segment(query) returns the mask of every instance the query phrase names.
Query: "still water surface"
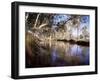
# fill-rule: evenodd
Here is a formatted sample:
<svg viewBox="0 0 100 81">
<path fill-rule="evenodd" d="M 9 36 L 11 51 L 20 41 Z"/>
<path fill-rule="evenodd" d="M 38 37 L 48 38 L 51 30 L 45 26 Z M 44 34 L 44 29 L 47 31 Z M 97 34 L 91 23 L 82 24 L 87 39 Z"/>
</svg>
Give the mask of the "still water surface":
<svg viewBox="0 0 100 81">
<path fill-rule="evenodd" d="M 55 41 L 56 42 L 52 41 L 54 42 L 41 42 L 40 44 L 42 48 L 42 49 L 36 51 L 38 54 L 35 55 L 35 53 L 33 53 L 34 55 L 32 64 L 31 64 L 27 67 L 34 67 L 32 68 L 37 67 L 49 67 L 64 66 L 74 66 L 85 65 L 89 65 L 89 47 L 87 46 L 81 46 L 76 44 L 72 44 L 63 42 L 59 42 Z"/>
</svg>

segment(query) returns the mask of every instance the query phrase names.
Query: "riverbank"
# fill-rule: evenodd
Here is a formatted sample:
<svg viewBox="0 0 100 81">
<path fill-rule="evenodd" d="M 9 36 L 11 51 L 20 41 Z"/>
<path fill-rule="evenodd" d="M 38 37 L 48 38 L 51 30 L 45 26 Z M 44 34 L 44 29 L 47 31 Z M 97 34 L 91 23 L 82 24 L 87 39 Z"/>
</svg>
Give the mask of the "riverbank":
<svg viewBox="0 0 100 81">
<path fill-rule="evenodd" d="M 85 41 L 76 41 L 72 39 L 71 40 L 67 40 L 63 39 L 63 40 L 58 39 L 57 41 L 68 42 L 72 44 L 75 44 L 83 46 L 89 46 L 89 42 Z"/>
</svg>

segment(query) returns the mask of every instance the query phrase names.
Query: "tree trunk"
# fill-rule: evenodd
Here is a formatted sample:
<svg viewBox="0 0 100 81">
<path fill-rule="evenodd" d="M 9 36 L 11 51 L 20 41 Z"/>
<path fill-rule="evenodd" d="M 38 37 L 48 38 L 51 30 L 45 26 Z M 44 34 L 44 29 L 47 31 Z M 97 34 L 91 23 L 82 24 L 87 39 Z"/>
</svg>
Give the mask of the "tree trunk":
<svg viewBox="0 0 100 81">
<path fill-rule="evenodd" d="M 35 23 L 33 28 L 36 28 L 37 23 L 40 15 L 40 12 L 37 16 Z"/>
<path fill-rule="evenodd" d="M 40 29 L 48 24 L 46 23 L 42 24 L 39 26 L 39 30 Z"/>
</svg>

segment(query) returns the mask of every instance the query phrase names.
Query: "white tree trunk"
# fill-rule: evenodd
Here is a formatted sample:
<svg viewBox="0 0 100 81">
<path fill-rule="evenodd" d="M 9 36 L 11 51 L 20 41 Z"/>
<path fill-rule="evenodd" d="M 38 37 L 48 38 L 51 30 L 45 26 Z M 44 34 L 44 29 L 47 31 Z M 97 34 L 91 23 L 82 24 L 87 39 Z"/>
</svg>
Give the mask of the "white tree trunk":
<svg viewBox="0 0 100 81">
<path fill-rule="evenodd" d="M 46 23 L 42 24 L 39 26 L 39 29 L 41 29 L 41 28 L 46 26 L 48 24 Z"/>
<path fill-rule="evenodd" d="M 35 29 L 40 15 L 40 12 L 37 16 L 34 26 Z"/>
</svg>

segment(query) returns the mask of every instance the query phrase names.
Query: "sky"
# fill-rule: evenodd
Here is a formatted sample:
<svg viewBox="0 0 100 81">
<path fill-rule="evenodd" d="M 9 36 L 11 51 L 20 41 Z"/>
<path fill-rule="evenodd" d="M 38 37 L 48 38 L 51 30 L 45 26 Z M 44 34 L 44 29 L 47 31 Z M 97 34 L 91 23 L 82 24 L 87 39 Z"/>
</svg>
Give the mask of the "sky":
<svg viewBox="0 0 100 81">
<path fill-rule="evenodd" d="M 76 37 L 81 34 L 82 34 L 82 31 L 81 31 L 83 27 L 85 27 L 86 26 L 89 33 L 90 29 L 89 23 L 90 21 L 90 16 L 88 15 L 82 16 L 84 15 L 80 15 L 81 17 L 81 23 L 77 34 L 77 29 L 72 30 L 72 34 Z M 55 15 L 54 15 L 53 19 L 53 23 L 52 21 L 53 25 L 57 25 L 59 22 L 63 22 L 68 21 L 68 20 L 71 16 L 71 15 L 57 14 Z M 56 26 L 51 26 L 54 27 Z"/>
</svg>

